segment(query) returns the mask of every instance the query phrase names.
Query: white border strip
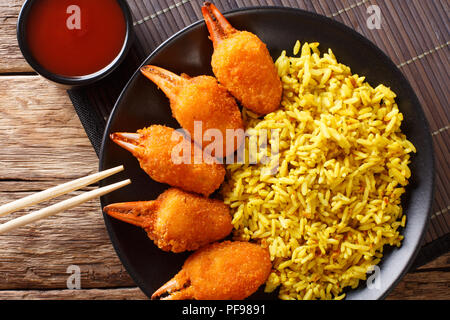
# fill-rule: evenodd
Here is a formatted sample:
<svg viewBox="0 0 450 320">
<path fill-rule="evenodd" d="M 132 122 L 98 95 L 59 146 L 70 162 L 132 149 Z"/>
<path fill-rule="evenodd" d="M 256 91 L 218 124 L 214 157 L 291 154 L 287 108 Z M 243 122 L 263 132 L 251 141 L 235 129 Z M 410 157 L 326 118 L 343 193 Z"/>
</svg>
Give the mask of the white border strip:
<svg viewBox="0 0 450 320">
<path fill-rule="evenodd" d="M 446 47 L 450 44 L 450 41 L 447 41 L 447 42 L 436 47 L 419 55 L 408 60 L 396 66 L 399 68 L 400 68 L 413 62 L 417 60 L 419 60 L 430 54 L 431 54 Z"/>
<path fill-rule="evenodd" d="M 176 8 L 189 2 L 191 2 L 191 0 L 183 0 L 168 7 L 162 10 L 156 12 L 137 21 L 133 22 L 133 26 L 139 25 L 144 23 L 145 22 L 153 19 L 160 15 L 168 12 Z M 367 0 L 363 0 L 361 1 L 356 3 L 351 5 L 351 6 L 341 9 L 338 11 L 330 15 L 327 16 L 330 17 L 335 17 L 354 8 L 358 7 L 369 1 Z"/>
<path fill-rule="evenodd" d="M 183 0 L 168 7 L 159 11 L 155 12 L 155 13 L 145 17 L 142 19 L 135 22 L 133 22 L 133 26 L 135 26 L 141 24 L 145 22 L 153 19 L 160 15 L 164 14 L 170 11 L 187 3 L 191 1 L 192 0 Z"/>
<path fill-rule="evenodd" d="M 445 208 L 437 212 L 432 215 L 431 219 L 435 218 L 440 215 L 444 214 L 450 210 L 450 206 L 447 206 L 447 208 Z"/>
<path fill-rule="evenodd" d="M 369 1 L 367 0 L 363 0 L 361 1 L 356 3 L 351 5 L 351 6 L 341 9 L 338 11 L 330 15 L 327 16 L 329 17 L 335 17 L 354 8 L 358 7 L 362 5 L 367 2 Z"/>
<path fill-rule="evenodd" d="M 432 131 L 432 136 L 434 136 L 443 132 L 449 129 L 450 129 L 450 125 L 448 125 L 444 127 L 437 130 L 433 132 Z"/>
</svg>

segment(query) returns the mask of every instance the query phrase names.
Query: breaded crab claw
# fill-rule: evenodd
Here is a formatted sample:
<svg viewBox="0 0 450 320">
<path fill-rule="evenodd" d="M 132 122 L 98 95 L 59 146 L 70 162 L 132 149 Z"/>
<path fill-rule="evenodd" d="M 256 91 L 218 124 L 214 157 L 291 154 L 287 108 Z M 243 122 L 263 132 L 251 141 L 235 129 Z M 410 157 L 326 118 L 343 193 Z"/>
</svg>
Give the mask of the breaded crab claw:
<svg viewBox="0 0 450 320">
<path fill-rule="evenodd" d="M 251 295 L 265 282 L 268 277 L 272 267 L 268 250 L 256 244 L 247 242 L 233 241 L 225 241 L 220 243 L 214 243 L 201 248 L 190 256 L 185 262 L 180 272 L 160 288 L 152 295 L 152 299 L 160 298 L 167 300 L 181 300 L 185 299 L 208 300 L 241 300 Z"/>
<path fill-rule="evenodd" d="M 218 199 L 208 199 L 196 194 L 186 192 L 176 188 L 170 188 L 161 194 L 156 200 L 148 201 L 129 202 L 110 204 L 104 208 L 104 212 L 117 219 L 143 228 L 159 248 L 165 251 L 180 252 L 197 249 L 202 246 L 226 237 L 232 231 L 231 217 L 228 206 Z"/>
<path fill-rule="evenodd" d="M 258 114 L 263 115 L 274 111 L 279 108 L 282 94 L 282 85 L 274 63 L 265 44 L 253 33 L 246 31 L 238 31 L 231 25 L 213 4 L 205 2 L 202 8 L 202 12 L 213 43 L 214 50 L 211 63 L 215 75 L 220 83 L 229 90 L 234 97 L 246 108 Z"/>
</svg>

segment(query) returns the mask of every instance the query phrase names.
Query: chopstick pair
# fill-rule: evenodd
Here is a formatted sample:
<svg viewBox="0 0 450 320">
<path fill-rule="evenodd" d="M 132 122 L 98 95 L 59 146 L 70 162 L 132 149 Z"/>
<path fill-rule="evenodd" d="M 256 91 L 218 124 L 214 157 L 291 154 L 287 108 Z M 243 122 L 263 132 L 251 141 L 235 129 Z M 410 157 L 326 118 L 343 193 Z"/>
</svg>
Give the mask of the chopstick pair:
<svg viewBox="0 0 450 320">
<path fill-rule="evenodd" d="M 0 206 L 0 217 L 21 209 L 59 196 L 76 190 L 106 178 L 123 170 L 123 165 L 113 168 L 71 181 L 31 195 L 4 205 Z M 0 234 L 10 231 L 14 229 L 72 208 L 81 204 L 94 198 L 99 197 L 125 186 L 131 183 L 131 179 L 127 179 L 101 188 L 96 189 L 63 201 L 4 223 L 0 225 Z"/>
</svg>

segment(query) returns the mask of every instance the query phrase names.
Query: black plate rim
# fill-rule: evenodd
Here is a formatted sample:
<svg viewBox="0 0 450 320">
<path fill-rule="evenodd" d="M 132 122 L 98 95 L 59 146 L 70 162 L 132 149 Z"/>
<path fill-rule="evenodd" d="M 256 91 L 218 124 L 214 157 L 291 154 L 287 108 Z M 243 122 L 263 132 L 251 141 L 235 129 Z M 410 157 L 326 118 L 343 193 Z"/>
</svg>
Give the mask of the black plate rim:
<svg viewBox="0 0 450 320">
<path fill-rule="evenodd" d="M 300 14 L 307 15 L 344 29 L 373 49 L 389 63 L 388 67 L 394 71 L 404 84 L 405 83 L 413 94 L 410 98 L 414 105 L 419 105 L 420 117 L 424 125 L 424 131 L 429 132 L 425 137 L 433 150 L 433 141 L 430 132 L 430 127 L 422 107 L 410 83 L 388 55 L 371 41 L 350 27 L 340 22 L 323 15 L 297 8 L 284 7 L 278 6 L 259 6 L 257 7 L 244 7 L 222 12 L 225 17 L 232 14 L 239 13 L 271 10 L 285 12 L 296 12 Z M 104 149 L 106 142 L 109 138 L 108 134 L 112 122 L 119 106 L 130 85 L 140 73 L 140 68 L 166 46 L 177 39 L 180 36 L 189 31 L 205 21 L 201 19 L 177 32 L 164 41 L 144 59 L 142 63 L 130 78 L 120 94 L 111 112 L 106 125 L 100 149 L 99 164 L 99 171 L 106 170 L 103 166 L 104 158 Z M 430 154 L 432 166 L 430 169 L 432 175 L 431 180 L 431 194 L 426 205 L 426 218 L 421 233 L 417 238 L 410 256 L 403 270 L 391 284 L 377 299 L 381 300 L 386 298 L 398 284 L 406 274 L 412 265 L 419 252 L 420 247 L 422 243 L 430 223 L 432 204 L 435 193 L 435 158 L 434 151 Z M 146 291 L 142 280 L 132 270 L 130 262 L 124 256 L 118 247 L 118 239 L 112 229 L 111 223 L 103 212 L 104 202 L 104 197 L 101 197 L 100 202 L 105 225 L 112 244 L 121 262 L 133 280 L 146 295 L 151 296 Z"/>
</svg>

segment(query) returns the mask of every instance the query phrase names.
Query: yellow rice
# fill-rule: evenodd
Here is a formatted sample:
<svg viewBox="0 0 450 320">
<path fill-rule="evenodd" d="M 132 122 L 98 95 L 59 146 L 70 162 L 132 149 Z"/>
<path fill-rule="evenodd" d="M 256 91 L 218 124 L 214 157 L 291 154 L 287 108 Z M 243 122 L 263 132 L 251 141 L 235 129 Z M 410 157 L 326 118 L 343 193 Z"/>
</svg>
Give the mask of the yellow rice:
<svg viewBox="0 0 450 320">
<path fill-rule="evenodd" d="M 254 136 L 261 129 L 279 128 L 279 156 L 275 174 L 267 175 L 264 170 L 274 168 L 274 161 L 264 164 L 231 164 L 227 166 L 227 180 L 222 189 L 224 200 L 231 208 L 233 215 L 234 237 L 241 240 L 256 241 L 269 249 L 273 269 L 266 283 L 265 291 L 270 292 L 280 285 L 279 298 L 284 299 L 341 299 L 345 297 L 343 289 L 347 287 L 356 288 L 361 280 L 365 280 L 367 272 L 380 262 L 384 245 L 401 246 L 400 228 L 405 226 L 406 219 L 399 201 L 410 176 L 409 153 L 417 151 L 399 130 L 403 118 L 395 101 L 396 94 L 382 84 L 373 89 L 364 78 L 352 73 L 349 67 L 339 63 L 330 49 L 321 56 L 318 49 L 319 43 L 306 43 L 301 46 L 298 40 L 294 48 L 294 57 L 288 57 L 284 51 L 275 63 L 283 84 L 282 108 L 260 119 L 247 110 L 242 111 L 247 130 L 254 129 Z"/>
</svg>

